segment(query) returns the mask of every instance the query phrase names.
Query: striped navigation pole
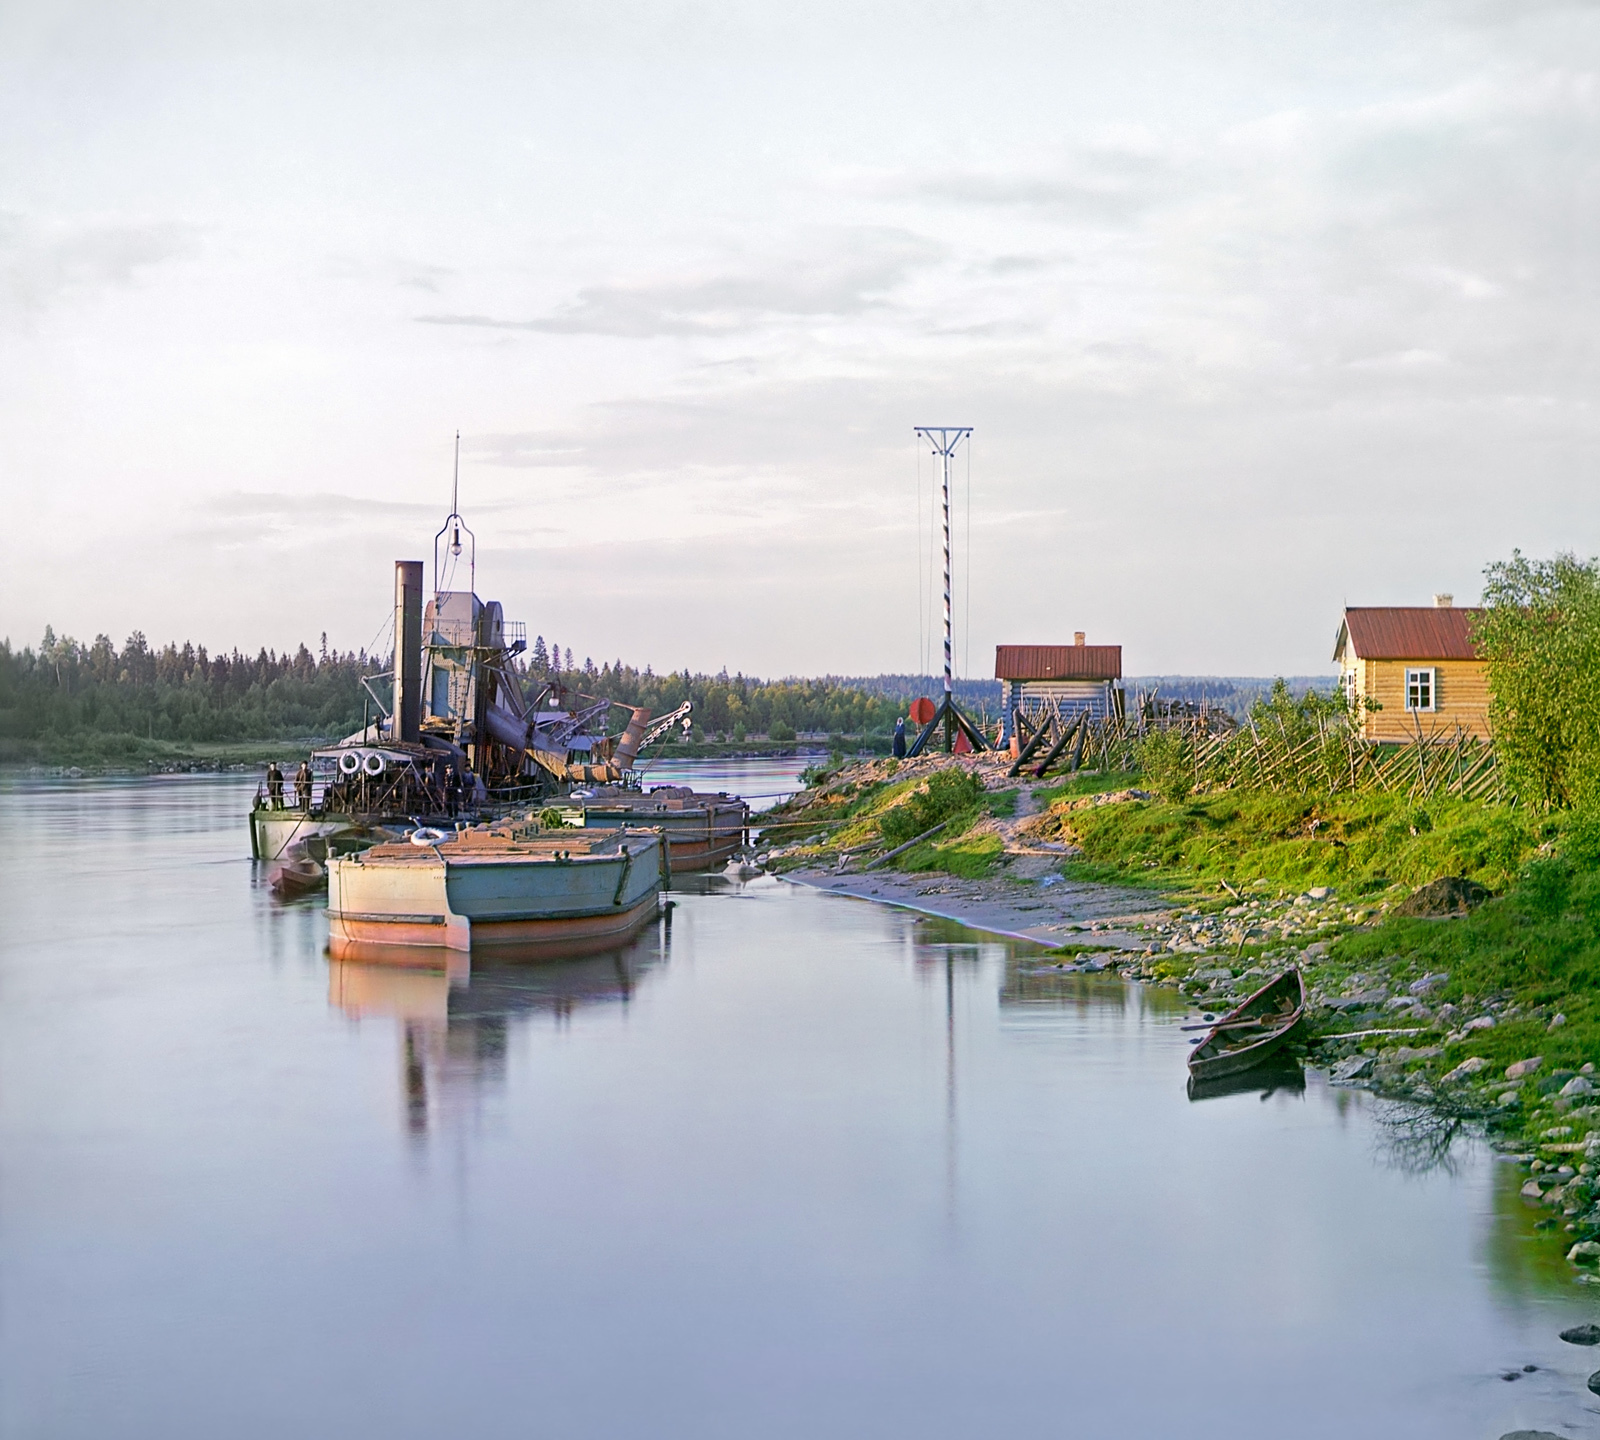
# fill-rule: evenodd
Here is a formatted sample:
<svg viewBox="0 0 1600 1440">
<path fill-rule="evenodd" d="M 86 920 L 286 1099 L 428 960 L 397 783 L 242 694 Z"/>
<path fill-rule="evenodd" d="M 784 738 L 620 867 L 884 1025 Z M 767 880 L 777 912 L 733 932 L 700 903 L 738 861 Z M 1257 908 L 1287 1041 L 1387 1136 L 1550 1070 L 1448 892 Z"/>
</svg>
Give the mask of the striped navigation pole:
<svg viewBox="0 0 1600 1440">
<path fill-rule="evenodd" d="M 914 433 L 929 443 L 933 454 L 942 461 L 944 588 L 943 592 L 944 620 L 944 691 L 941 703 L 935 715 L 907 753 L 911 755 L 919 754 L 942 722 L 945 753 L 952 752 L 955 730 L 960 727 L 975 750 L 986 748 L 981 735 L 961 714 L 953 699 L 952 583 L 951 536 L 951 461 L 957 449 L 972 433 L 972 427 L 947 427 L 917 426 Z"/>
</svg>

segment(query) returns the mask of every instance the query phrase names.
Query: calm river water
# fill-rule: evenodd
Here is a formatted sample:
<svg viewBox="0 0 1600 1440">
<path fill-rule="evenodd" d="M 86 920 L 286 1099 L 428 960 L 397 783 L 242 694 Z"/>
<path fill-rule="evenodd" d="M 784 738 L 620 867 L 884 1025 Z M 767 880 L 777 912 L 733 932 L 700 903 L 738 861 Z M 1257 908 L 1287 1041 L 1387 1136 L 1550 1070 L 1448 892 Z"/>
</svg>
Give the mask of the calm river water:
<svg viewBox="0 0 1600 1440">
<path fill-rule="evenodd" d="M 1555 1332 L 1600 1310 L 1517 1199 L 1515 1173 L 1468 1139 L 1442 1136 L 1326 1086 L 1190 1102 L 1174 1000 L 1113 982 L 1041 973 L 1016 947 L 936 922 L 771 881 L 701 883 L 624 956 L 436 977 L 329 964 L 320 901 L 278 906 L 249 860 L 243 819 L 254 778 L 176 777 L 133 781 L 0 781 L 0 1434 L 11 1437 L 730 1437 L 1433 1437 L 1473 1440 L 1524 1427 L 1593 1436 L 1600 1410 L 1582 1383 L 1600 1355 L 1560 1344 Z"/>
</svg>

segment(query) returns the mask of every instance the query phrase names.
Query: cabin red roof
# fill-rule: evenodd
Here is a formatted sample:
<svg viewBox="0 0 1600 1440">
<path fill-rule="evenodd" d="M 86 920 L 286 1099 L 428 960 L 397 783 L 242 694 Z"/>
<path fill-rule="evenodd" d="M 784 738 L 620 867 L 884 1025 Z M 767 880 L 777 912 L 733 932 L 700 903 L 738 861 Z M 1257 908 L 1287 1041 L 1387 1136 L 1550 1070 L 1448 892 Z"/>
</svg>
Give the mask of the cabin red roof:
<svg viewBox="0 0 1600 1440">
<path fill-rule="evenodd" d="M 1470 619 L 1481 612 L 1472 608 L 1437 607 L 1347 607 L 1336 643 L 1334 659 L 1339 660 L 1347 636 L 1356 656 L 1364 660 L 1471 660 L 1479 658 L 1470 638 Z"/>
<path fill-rule="evenodd" d="M 1043 646 L 997 645 L 995 675 L 997 679 L 1015 681 L 1038 680 L 1077 680 L 1100 681 L 1120 678 L 1122 673 L 1122 647 L 1118 645 L 1084 645 Z"/>
</svg>

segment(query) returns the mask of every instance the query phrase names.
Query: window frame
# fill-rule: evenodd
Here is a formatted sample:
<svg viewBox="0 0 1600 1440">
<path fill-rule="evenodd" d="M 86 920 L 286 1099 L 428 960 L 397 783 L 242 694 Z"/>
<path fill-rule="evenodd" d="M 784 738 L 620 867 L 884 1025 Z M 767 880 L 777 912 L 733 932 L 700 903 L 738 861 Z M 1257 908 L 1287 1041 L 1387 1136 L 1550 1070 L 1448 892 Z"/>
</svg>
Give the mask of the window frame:
<svg viewBox="0 0 1600 1440">
<path fill-rule="evenodd" d="M 1436 666 L 1405 666 L 1403 682 L 1404 708 L 1407 713 L 1428 714 L 1438 714 L 1438 671 Z M 1427 704 L 1413 704 L 1414 688 L 1426 685 Z M 1425 682 L 1413 678 L 1427 676 Z"/>
</svg>

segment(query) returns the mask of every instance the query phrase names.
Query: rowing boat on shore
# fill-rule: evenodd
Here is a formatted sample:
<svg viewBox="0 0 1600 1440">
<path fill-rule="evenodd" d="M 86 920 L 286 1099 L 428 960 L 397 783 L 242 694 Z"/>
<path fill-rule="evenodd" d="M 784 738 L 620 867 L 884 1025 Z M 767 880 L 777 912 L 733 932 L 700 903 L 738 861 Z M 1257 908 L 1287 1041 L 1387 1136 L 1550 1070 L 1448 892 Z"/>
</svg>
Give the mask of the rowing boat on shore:
<svg viewBox="0 0 1600 1440">
<path fill-rule="evenodd" d="M 1292 967 L 1247 998 L 1215 1023 L 1187 1058 L 1191 1075 L 1198 1080 L 1214 1080 L 1252 1069 L 1275 1055 L 1304 1022 L 1306 1001 L 1303 980 L 1298 969 Z"/>
</svg>

